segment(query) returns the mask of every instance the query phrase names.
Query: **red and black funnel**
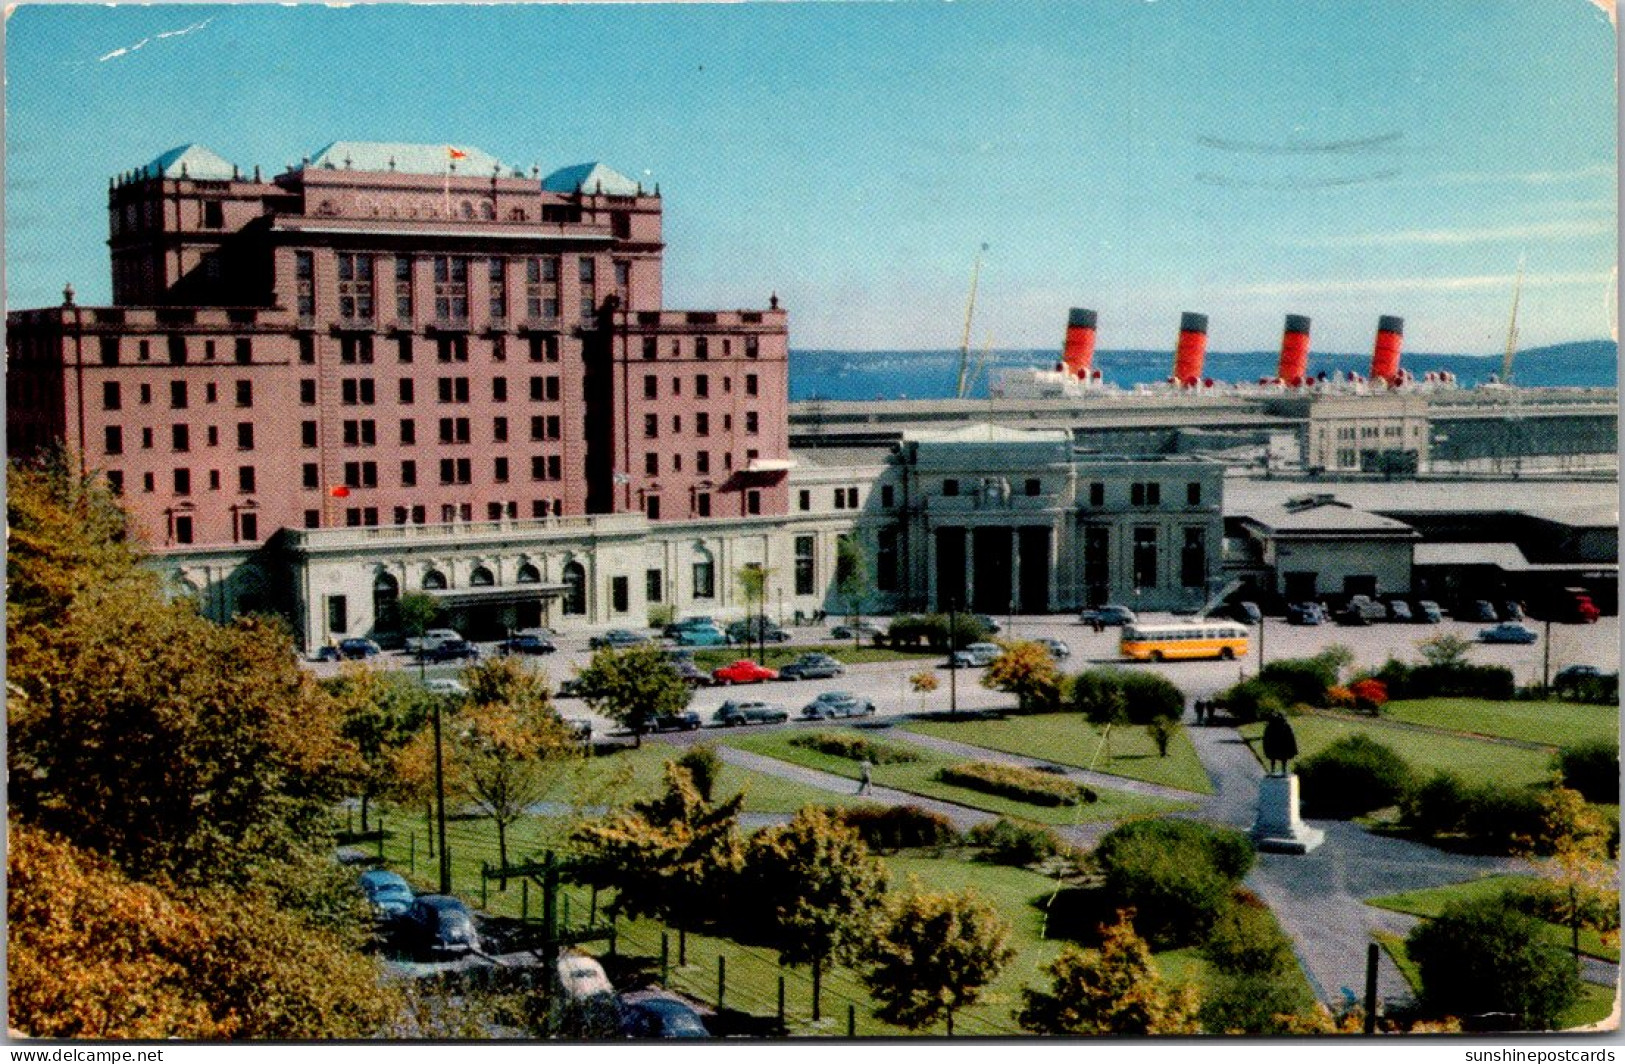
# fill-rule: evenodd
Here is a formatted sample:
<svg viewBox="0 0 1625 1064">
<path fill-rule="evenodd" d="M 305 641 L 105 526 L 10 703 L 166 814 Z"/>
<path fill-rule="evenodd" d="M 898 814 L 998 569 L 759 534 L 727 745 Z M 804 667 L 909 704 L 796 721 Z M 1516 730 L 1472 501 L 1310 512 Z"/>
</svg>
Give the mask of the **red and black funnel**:
<svg viewBox="0 0 1625 1064">
<path fill-rule="evenodd" d="M 1373 380 L 1381 380 L 1392 385 L 1398 381 L 1403 331 L 1403 318 L 1384 314 L 1379 320 L 1369 377 Z"/>
<path fill-rule="evenodd" d="M 1063 355 L 1064 370 L 1072 377 L 1087 378 L 1090 374 L 1095 345 L 1097 316 L 1095 311 L 1081 308 L 1070 308 L 1068 316 Z"/>
<path fill-rule="evenodd" d="M 1300 387 L 1306 378 L 1310 338 L 1310 318 L 1302 315 L 1290 314 L 1286 316 L 1276 377 L 1290 387 Z"/>
<path fill-rule="evenodd" d="M 1182 316 L 1173 372 L 1174 382 L 1181 386 L 1195 386 L 1201 379 L 1207 339 L 1208 319 L 1206 315 L 1186 311 Z"/>
</svg>

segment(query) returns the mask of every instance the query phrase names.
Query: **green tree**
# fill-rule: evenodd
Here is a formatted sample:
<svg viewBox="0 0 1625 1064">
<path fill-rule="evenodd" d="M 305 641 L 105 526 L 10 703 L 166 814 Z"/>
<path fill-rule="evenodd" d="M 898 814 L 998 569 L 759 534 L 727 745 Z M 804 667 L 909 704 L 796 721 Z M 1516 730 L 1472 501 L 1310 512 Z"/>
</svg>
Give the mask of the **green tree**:
<svg viewBox="0 0 1625 1064">
<path fill-rule="evenodd" d="M 826 810 L 803 808 L 788 825 L 766 829 L 751 837 L 746 856 L 747 893 L 770 917 L 766 929 L 784 962 L 793 966 L 809 965 L 813 971 L 814 1019 L 820 1015 L 822 975 L 831 962 L 854 959 L 871 939 L 886 887 L 884 864 L 871 856 L 859 833 Z"/>
<path fill-rule="evenodd" d="M 426 633 L 440 615 L 442 607 L 438 599 L 424 592 L 409 592 L 400 596 L 397 602 L 397 608 L 403 630 L 417 640 L 420 681 L 425 673 L 426 659 L 421 652 L 421 642 Z"/>
<path fill-rule="evenodd" d="M 632 731 L 638 746 L 655 717 L 681 713 L 690 702 L 693 692 L 659 646 L 648 644 L 620 650 L 605 647 L 594 653 L 587 667 L 579 672 L 579 683 L 586 702 L 594 711 L 619 723 Z"/>
<path fill-rule="evenodd" d="M 1472 642 L 1454 633 L 1444 633 L 1418 641 L 1416 645 L 1427 664 L 1437 667 L 1454 667 L 1465 664 L 1468 653 L 1472 646 Z"/>
<path fill-rule="evenodd" d="M 1061 675 L 1050 652 L 1042 644 L 1031 641 L 1001 643 L 1005 651 L 987 667 L 980 681 L 984 687 L 1017 696 L 1019 712 L 1043 712 L 1059 708 L 1061 697 Z"/>
<path fill-rule="evenodd" d="M 1129 723 L 1129 703 L 1121 682 L 1120 669 L 1088 669 L 1075 677 L 1072 686 L 1073 705 L 1091 724 L 1104 729 L 1102 741 L 1107 757 L 1111 757 L 1111 732 L 1114 727 L 1125 726 Z"/>
<path fill-rule="evenodd" d="M 768 596 L 768 587 L 771 571 L 759 563 L 748 563 L 737 570 L 736 577 L 747 612 L 748 622 L 747 632 L 756 633 L 764 648 L 761 655 L 765 659 L 765 609 Z"/>
<path fill-rule="evenodd" d="M 848 621 L 853 622 L 861 614 L 863 603 L 869 592 L 870 582 L 870 566 L 866 551 L 854 533 L 838 536 L 835 581 L 838 598 L 845 604 Z M 859 636 L 854 634 L 855 643 L 859 641 Z"/>
<path fill-rule="evenodd" d="M 1183 725 L 1177 718 L 1166 716 L 1159 716 L 1151 721 L 1147 726 L 1147 730 L 1157 747 L 1160 757 L 1166 758 L 1169 747 L 1175 737 L 1179 735 L 1183 729 Z"/>
<path fill-rule="evenodd" d="M 723 768 L 723 760 L 714 747 L 709 744 L 700 744 L 690 748 L 677 760 L 677 764 L 688 773 L 696 789 L 704 801 L 708 803 L 714 801 L 714 790 Z"/>
<path fill-rule="evenodd" d="M 866 955 L 870 965 L 863 980 L 880 1007 L 875 1014 L 881 1019 L 915 1031 L 945 1019 L 947 1034 L 952 1037 L 954 1013 L 977 1002 L 981 992 L 1016 955 L 1008 945 L 1010 929 L 997 915 L 993 907 L 972 890 L 950 894 L 921 893 L 916 890 L 888 904 L 885 923 Z"/>
<path fill-rule="evenodd" d="M 666 790 L 659 796 L 633 803 L 627 811 L 578 825 L 570 837 L 580 851 L 569 872 L 576 881 L 617 892 L 609 907 L 610 912 L 632 916 L 652 916 L 678 928 L 693 929 L 729 911 L 727 897 L 742 866 L 743 850 L 737 823 L 743 794 L 713 805 L 700 794 L 689 771 L 669 761 L 665 769 Z"/>
<path fill-rule="evenodd" d="M 1048 992 L 1023 989 L 1023 1005 L 1014 1015 L 1023 1029 L 1046 1035 L 1192 1034 L 1195 1030 L 1196 998 L 1190 988 L 1166 986 L 1153 963 L 1149 947 L 1135 932 L 1130 911 L 1119 911 L 1116 924 L 1101 928 L 1102 942 L 1099 954 L 1093 957 L 1072 946 L 1065 947 L 1059 957 L 1043 969 L 1052 979 Z"/>
<path fill-rule="evenodd" d="M 400 682 L 400 677 L 359 663 L 345 663 L 338 677 L 322 685 L 337 704 L 342 735 L 353 744 L 361 761 L 358 779 L 362 831 L 368 830 L 370 804 L 378 798 L 397 794 L 396 755 L 425 726 L 430 710 L 427 694 L 420 685 Z"/>
<path fill-rule="evenodd" d="M 1554 1027 L 1560 1014 L 1577 1000 L 1581 985 L 1573 962 L 1564 949 L 1541 934 L 1539 921 L 1516 910 L 1505 897 L 1488 897 L 1449 904 L 1441 915 L 1416 927 L 1407 938 L 1407 952 L 1420 970 L 1422 1006 L 1435 1016 L 1463 1016 L 1502 1011 L 1519 1017 L 1525 1029 L 1544 1030 Z"/>
</svg>

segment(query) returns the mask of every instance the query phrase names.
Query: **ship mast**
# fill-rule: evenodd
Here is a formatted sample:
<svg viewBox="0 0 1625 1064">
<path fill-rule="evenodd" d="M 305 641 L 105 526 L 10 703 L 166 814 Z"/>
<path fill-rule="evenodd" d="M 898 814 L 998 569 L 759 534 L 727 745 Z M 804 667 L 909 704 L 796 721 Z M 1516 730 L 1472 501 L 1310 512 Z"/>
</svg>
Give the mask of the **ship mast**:
<svg viewBox="0 0 1625 1064">
<path fill-rule="evenodd" d="M 1500 379 L 1503 384 L 1511 385 L 1512 380 L 1513 361 L 1516 350 L 1517 334 L 1517 314 L 1521 293 L 1521 288 L 1524 271 L 1524 260 L 1521 255 L 1515 288 L 1505 352 L 1500 372 Z"/>
<path fill-rule="evenodd" d="M 976 295 L 978 286 L 981 261 L 981 253 L 988 249 L 988 244 L 983 243 L 975 259 L 963 334 L 956 389 L 956 398 L 963 399 L 967 390 L 968 378 L 969 348 Z"/>
</svg>

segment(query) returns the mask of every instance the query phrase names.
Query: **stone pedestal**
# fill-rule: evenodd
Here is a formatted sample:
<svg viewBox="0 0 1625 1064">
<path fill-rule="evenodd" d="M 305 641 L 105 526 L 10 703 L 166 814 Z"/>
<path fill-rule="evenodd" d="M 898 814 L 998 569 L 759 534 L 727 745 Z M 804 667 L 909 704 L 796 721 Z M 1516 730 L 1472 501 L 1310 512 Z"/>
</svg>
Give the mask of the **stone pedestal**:
<svg viewBox="0 0 1625 1064">
<path fill-rule="evenodd" d="M 1268 852 L 1303 854 L 1313 850 L 1324 842 L 1324 832 L 1306 826 L 1300 818 L 1298 779 L 1295 775 L 1268 775 L 1261 781 L 1257 816 L 1251 835 L 1258 849 Z"/>
</svg>

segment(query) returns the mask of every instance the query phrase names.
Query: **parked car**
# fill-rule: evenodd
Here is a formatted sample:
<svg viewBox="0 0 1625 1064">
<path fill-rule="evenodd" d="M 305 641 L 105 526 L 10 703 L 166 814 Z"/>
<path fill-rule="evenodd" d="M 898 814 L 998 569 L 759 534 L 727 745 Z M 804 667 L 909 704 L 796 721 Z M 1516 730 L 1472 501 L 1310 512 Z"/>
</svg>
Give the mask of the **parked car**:
<svg viewBox="0 0 1625 1064">
<path fill-rule="evenodd" d="M 781 668 L 779 672 L 779 678 L 785 680 L 832 678 L 844 675 L 845 671 L 844 666 L 832 656 L 822 653 L 807 653 Z"/>
<path fill-rule="evenodd" d="M 1442 622 L 1443 616 L 1442 610 L 1436 602 L 1429 600 L 1417 600 L 1413 612 L 1413 618 L 1416 623 L 1438 624 Z"/>
<path fill-rule="evenodd" d="M 764 667 L 753 661 L 746 659 L 742 659 L 712 671 L 713 682 L 720 686 L 745 683 L 754 683 L 779 679 L 778 670 Z"/>
<path fill-rule="evenodd" d="M 1520 603 L 1513 601 L 1508 601 L 1502 604 L 1500 611 L 1501 619 L 1507 621 L 1522 621 L 1526 619 L 1526 615 Z"/>
<path fill-rule="evenodd" d="M 867 621 L 860 620 L 836 626 L 831 629 L 831 637 L 838 640 L 859 639 L 870 639 L 882 634 L 882 630 L 877 626 Z"/>
<path fill-rule="evenodd" d="M 1459 604 L 1453 612 L 1456 620 L 1475 622 L 1495 622 L 1499 620 L 1495 610 L 1488 600 L 1474 600 Z"/>
<path fill-rule="evenodd" d="M 1121 626 L 1136 623 L 1138 619 L 1136 613 L 1125 606 L 1114 604 L 1084 609 L 1080 615 L 1080 622 L 1087 625 Z"/>
<path fill-rule="evenodd" d="M 359 883 L 366 900 L 379 920 L 392 920 L 403 916 L 411 907 L 414 900 L 414 892 L 405 879 L 395 872 L 384 869 L 374 868 L 361 874 Z"/>
<path fill-rule="evenodd" d="M 1591 665 L 1577 664 L 1563 667 L 1552 677 L 1551 684 L 1553 690 L 1559 692 L 1573 691 L 1592 681 L 1600 680 L 1603 675 L 1602 669 Z"/>
<path fill-rule="evenodd" d="M 991 634 L 998 634 L 1002 629 L 998 622 L 991 615 L 983 614 L 975 614 L 973 619 Z"/>
<path fill-rule="evenodd" d="M 1535 631 L 1515 622 L 1506 622 L 1482 630 L 1477 634 L 1480 642 L 1498 644 L 1534 644 L 1539 639 Z"/>
<path fill-rule="evenodd" d="M 1389 619 L 1389 609 L 1381 602 L 1361 593 L 1349 597 L 1343 608 L 1343 612 L 1358 612 L 1363 615 L 1367 622 L 1381 622 Z"/>
<path fill-rule="evenodd" d="M 711 1037 L 699 1014 L 686 1003 L 673 997 L 642 991 L 638 995 L 623 995 L 620 1001 L 619 1031 L 622 1035 L 631 1038 L 673 1039 Z"/>
<path fill-rule="evenodd" d="M 1289 624 L 1301 626 L 1317 626 L 1325 623 L 1327 619 L 1325 612 L 1317 601 L 1292 603 L 1288 605 L 1286 612 L 1286 619 Z"/>
<path fill-rule="evenodd" d="M 699 713 L 694 711 L 684 711 L 676 714 L 660 715 L 654 717 L 650 722 L 650 728 L 656 732 L 677 731 L 696 731 L 702 727 L 702 719 Z"/>
<path fill-rule="evenodd" d="M 714 722 L 724 726 L 738 726 L 760 723 L 783 723 L 789 720 L 789 713 L 784 707 L 776 703 L 761 701 L 730 701 L 724 703 L 716 712 L 713 717 Z"/>
<path fill-rule="evenodd" d="M 554 653 L 557 649 L 556 644 L 540 632 L 532 630 L 524 630 L 515 633 L 499 645 L 500 652 L 509 655 L 542 655 Z"/>
<path fill-rule="evenodd" d="M 711 676 L 698 668 L 690 658 L 675 658 L 671 662 L 674 669 L 682 679 L 692 687 L 710 686 L 713 682 Z"/>
<path fill-rule="evenodd" d="M 592 636 L 589 640 L 589 648 L 594 649 L 613 648 L 611 649 L 624 649 L 640 645 L 647 641 L 645 637 L 629 630 L 621 629 L 615 629 L 598 635 Z"/>
<path fill-rule="evenodd" d="M 346 660 L 363 660 L 378 656 L 381 652 L 378 644 L 369 639 L 361 638 L 347 638 L 340 641 L 338 648 L 340 656 Z"/>
<path fill-rule="evenodd" d="M 743 644 L 761 642 L 784 643 L 791 639 L 790 634 L 779 627 L 771 620 L 760 617 L 752 617 L 734 622 L 727 627 L 726 633 L 728 641 L 733 644 Z"/>
<path fill-rule="evenodd" d="M 1334 614 L 1333 619 L 1338 625 L 1351 626 L 1369 626 L 1372 622 L 1368 614 L 1360 609 L 1346 605 Z"/>
<path fill-rule="evenodd" d="M 465 953 L 481 948 L 472 914 L 463 902 L 455 898 L 442 895 L 423 895 L 416 897 L 403 919 L 403 928 L 408 944 L 416 950 L 432 955 Z"/>
<path fill-rule="evenodd" d="M 951 654 L 951 664 L 963 668 L 975 668 L 984 667 L 990 664 L 1003 653 L 1003 649 L 996 644 L 988 643 L 974 643 Z"/>
<path fill-rule="evenodd" d="M 1236 601 L 1225 605 L 1215 615 L 1249 625 L 1258 625 L 1262 619 L 1262 614 L 1258 605 L 1251 601 Z"/>
<path fill-rule="evenodd" d="M 462 696 L 468 694 L 468 690 L 460 681 L 451 678 L 438 677 L 424 680 L 424 689 L 433 694 L 449 696 Z"/>
<path fill-rule="evenodd" d="M 343 659 L 337 645 L 324 645 L 315 649 L 310 656 L 310 660 L 314 662 L 337 662 Z"/>
<path fill-rule="evenodd" d="M 665 625 L 661 632 L 664 637 L 675 639 L 684 628 L 699 627 L 720 628 L 717 623 L 711 616 L 697 616 L 687 618 Z"/>
<path fill-rule="evenodd" d="M 557 964 L 558 987 L 563 996 L 572 1001 L 578 1002 L 605 995 L 614 995 L 614 989 L 599 962 L 586 954 L 571 952 L 560 955 Z"/>
<path fill-rule="evenodd" d="M 422 655 L 426 661 L 437 663 L 455 660 L 477 660 L 480 655 L 477 646 L 465 640 L 457 640 L 440 643 Z"/>
<path fill-rule="evenodd" d="M 1053 659 L 1060 661 L 1070 656 L 1070 647 L 1063 641 L 1053 638 L 1041 638 L 1036 641 L 1044 646 L 1050 653 Z"/>
<path fill-rule="evenodd" d="M 1395 622 L 1410 623 L 1414 621 L 1414 616 L 1408 603 L 1399 599 L 1393 599 L 1387 605 L 1390 619 Z"/>
<path fill-rule="evenodd" d="M 1594 623 L 1599 619 L 1601 612 L 1587 590 L 1582 587 L 1565 588 L 1554 604 L 1552 619 L 1564 623 Z"/>
<path fill-rule="evenodd" d="M 705 647 L 726 645 L 728 641 L 726 632 L 714 626 L 703 626 L 695 625 L 679 629 L 674 637 L 679 646 L 688 647 Z"/>
<path fill-rule="evenodd" d="M 811 720 L 872 715 L 875 711 L 875 706 L 871 701 L 843 691 L 830 691 L 821 693 L 805 706 L 802 712 L 802 718 Z"/>
<path fill-rule="evenodd" d="M 405 640 L 405 648 L 408 653 L 422 655 L 444 643 L 462 641 L 463 637 L 456 631 L 452 629 L 428 629 L 419 637 L 410 637 Z"/>
</svg>

